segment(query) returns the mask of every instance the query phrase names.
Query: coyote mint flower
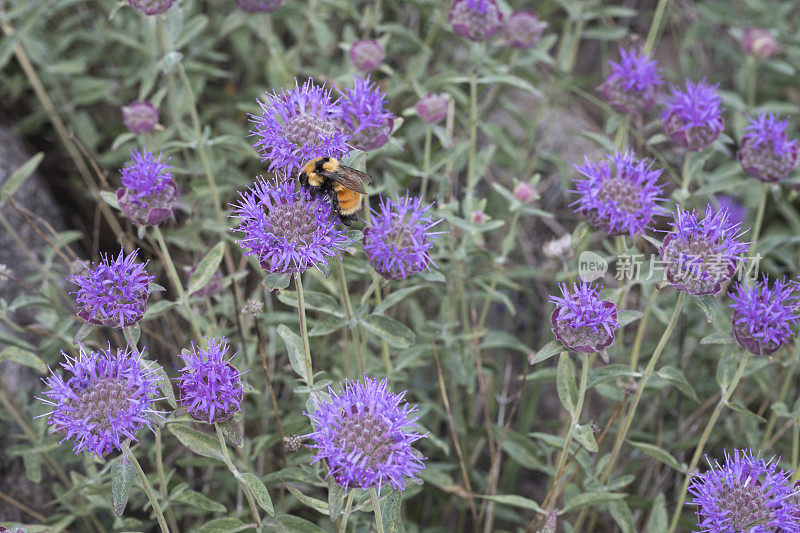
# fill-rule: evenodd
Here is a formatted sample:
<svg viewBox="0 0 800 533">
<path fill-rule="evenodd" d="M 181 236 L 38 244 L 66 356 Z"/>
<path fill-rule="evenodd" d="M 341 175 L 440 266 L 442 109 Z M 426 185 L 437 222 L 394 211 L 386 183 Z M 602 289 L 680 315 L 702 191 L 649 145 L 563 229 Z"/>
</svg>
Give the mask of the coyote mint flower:
<svg viewBox="0 0 800 533">
<path fill-rule="evenodd" d="M 79 345 L 79 355 L 74 358 L 64 353 L 67 361 L 61 364 L 67 375 L 52 371 L 44 381 L 48 388 L 39 399 L 53 408 L 47 415 L 51 433 L 63 433 L 62 441 L 73 439 L 73 450 L 77 454 L 87 449 L 100 457 L 120 448 L 124 439 L 137 440 L 135 434 L 145 426 L 149 427 L 161 414 L 153 409 L 153 403 L 156 399 L 158 378 L 154 369 L 143 368 L 141 359 L 135 357 L 128 351 L 110 349 L 93 352 Z"/>
<path fill-rule="evenodd" d="M 613 343 L 615 330 L 619 325 L 617 318 L 617 308 L 614 303 L 600 298 L 600 287 L 582 281 L 572 285 L 572 293 L 563 282 L 560 286 L 563 297 L 550 296 L 550 301 L 557 305 L 551 316 L 552 330 L 558 340 L 571 350 L 592 353 L 602 351 Z"/>
<path fill-rule="evenodd" d="M 416 479 L 416 473 L 424 469 L 423 458 L 411 445 L 424 436 L 416 431 L 416 407 L 409 406 L 404 400 L 405 392 L 397 394 L 391 392 L 385 379 L 379 382 L 365 377 L 364 382 L 345 381 L 338 393 L 329 388 L 330 400 L 312 396 L 313 412 L 305 414 L 310 418 L 314 431 L 306 436 L 313 442 L 308 446 L 316 452 L 312 462 L 325 461 L 335 482 L 346 488 L 373 488 L 389 482 L 395 490 L 405 489 L 405 477 Z"/>
<path fill-rule="evenodd" d="M 721 98 L 716 90 L 717 86 L 708 85 L 704 79 L 696 84 L 687 79 L 685 91 L 676 87 L 672 87 L 672 95 L 661 114 L 662 121 L 667 135 L 672 142 L 688 150 L 695 151 L 700 151 L 711 145 L 724 129 L 724 122 L 722 116 Z"/>
<path fill-rule="evenodd" d="M 187 407 L 188 413 L 197 420 L 206 422 L 210 424 L 227 420 L 236 412 L 241 410 L 241 402 L 244 390 L 240 380 L 241 373 L 234 368 L 229 362 L 236 354 L 231 355 L 226 361 L 226 356 L 229 349 L 227 338 L 219 340 L 212 338 L 207 340 L 207 347 L 201 349 L 192 344 L 191 350 L 179 354 L 186 366 L 180 370 L 180 376 L 177 380 L 180 391 L 180 402 Z"/>
<path fill-rule="evenodd" d="M 435 123 L 439 122 L 445 118 L 447 114 L 447 97 L 443 94 L 436 94 L 428 93 L 426 96 L 419 100 L 415 107 L 417 114 L 427 122 L 431 123 Z"/>
<path fill-rule="evenodd" d="M 178 196 L 178 189 L 172 178 L 170 171 L 172 167 L 167 164 L 168 160 L 162 162 L 160 153 L 157 158 L 152 154 L 146 151 L 142 153 L 131 149 L 131 161 L 121 170 L 123 187 L 116 191 L 116 195 L 120 208 L 131 221 L 140 225 L 157 225 L 170 216 L 175 202 Z"/>
<path fill-rule="evenodd" d="M 382 45 L 378 41 L 371 39 L 362 39 L 364 40 L 355 41 L 350 48 L 349 55 L 351 62 L 357 71 L 368 72 L 376 70 L 380 65 L 385 57 Z"/>
<path fill-rule="evenodd" d="M 735 532 L 781 532 L 800 531 L 800 521 L 797 507 L 789 505 L 794 490 L 789 480 L 791 473 L 780 470 L 775 462 L 755 456 L 748 450 L 734 450 L 733 457 L 726 452 L 724 463 L 708 461 L 710 469 L 702 474 L 694 474 L 689 490 L 694 497 L 693 504 L 697 506 L 698 525 L 701 531 L 710 533 Z"/>
<path fill-rule="evenodd" d="M 171 7 L 175 0 L 129 0 L 129 4 L 134 8 L 148 15 L 155 15 L 164 13 Z"/>
<path fill-rule="evenodd" d="M 241 220 L 235 231 L 244 234 L 238 244 L 245 249 L 245 255 L 255 255 L 264 270 L 271 273 L 287 273 L 302 272 L 337 254 L 346 241 L 344 234 L 336 228 L 331 204 L 320 197 L 312 198 L 307 190 L 296 186 L 296 180 L 287 180 L 277 183 L 260 179 L 250 188 L 240 194 L 239 203 L 235 205 L 232 214 Z"/>
<path fill-rule="evenodd" d="M 152 103 L 148 101 L 135 101 L 122 108 L 123 118 L 123 122 L 128 129 L 134 133 L 148 133 L 153 131 L 159 119 L 158 111 Z"/>
<path fill-rule="evenodd" d="M 800 145 L 796 139 L 789 140 L 786 131 L 789 121 L 781 120 L 775 115 L 761 112 L 755 119 L 751 118 L 741 142 L 738 158 L 745 172 L 763 182 L 774 183 L 785 179 L 797 164 Z"/>
<path fill-rule="evenodd" d="M 78 290 L 74 292 L 78 306 L 78 317 L 90 323 L 116 328 L 121 328 L 134 324 L 143 316 L 150 291 L 149 284 L 154 278 L 146 273 L 145 264 L 135 263 L 138 248 L 126 257 L 122 248 L 116 260 L 105 254 L 99 263 L 86 267 L 84 272 L 78 275 L 68 277 L 67 279 L 78 286 Z"/>
<path fill-rule="evenodd" d="M 506 19 L 503 32 L 504 37 L 506 41 L 512 48 L 525 49 L 534 47 L 539 41 L 548 24 L 539 20 L 536 14 L 531 11 L 522 10 L 514 12 Z"/>
<path fill-rule="evenodd" d="M 394 115 L 385 109 L 385 95 L 376 84 L 371 83 L 369 77 L 357 76 L 353 78 L 354 88 L 344 90 L 340 101 L 341 115 L 339 121 L 343 130 L 349 133 L 351 137 L 351 145 L 363 151 L 374 150 L 386 144 L 392 131 L 394 120 Z"/>
<path fill-rule="evenodd" d="M 574 181 L 575 191 L 580 197 L 572 204 L 576 211 L 584 214 L 593 225 L 613 236 L 627 233 L 632 236 L 644 232 L 652 222 L 654 215 L 664 210 L 656 203 L 661 200 L 662 186 L 657 182 L 663 170 L 653 168 L 651 159 L 637 160 L 633 152 L 629 150 L 608 155 L 605 160 L 593 164 L 586 158 L 584 165 L 574 167 L 585 177 Z"/>
<path fill-rule="evenodd" d="M 403 198 L 396 194 L 396 199 L 381 197 L 378 211 L 372 210 L 371 221 L 364 231 L 363 242 L 364 251 L 373 269 L 388 280 L 403 279 L 428 269 L 432 262 L 428 252 L 439 234 L 429 230 L 440 221 L 432 222 L 425 214 L 431 205 L 423 206 L 419 198 L 411 199 L 407 193 Z"/>
<path fill-rule="evenodd" d="M 639 114 L 645 112 L 655 104 L 658 87 L 663 84 L 657 61 L 651 60 L 648 55 L 631 50 L 627 51 L 619 47 L 620 62 L 609 61 L 610 72 L 606 80 L 599 88 L 607 102 L 618 112 L 626 114 Z"/>
<path fill-rule="evenodd" d="M 732 320 L 733 335 L 740 344 L 752 353 L 759 355 L 767 355 L 775 351 L 790 340 L 795 335 L 791 328 L 800 318 L 795 284 L 780 279 L 776 280 L 770 289 L 766 276 L 749 287 L 739 283 L 730 294 L 734 302 L 730 307 L 734 310 Z"/>
<path fill-rule="evenodd" d="M 740 254 L 746 252 L 750 243 L 741 242 L 740 225 L 731 221 L 726 210 L 715 211 L 713 207 L 708 204 L 704 219 L 700 220 L 697 212 L 678 209 L 671 224 L 673 228 L 663 240 L 659 252 L 667 280 L 677 289 L 695 295 L 715 295 L 721 290 L 722 284 L 730 280 L 737 268 Z"/>
<path fill-rule="evenodd" d="M 329 89 L 315 85 L 310 77 L 303 85 L 299 86 L 296 79 L 294 88 L 266 95 L 266 100 L 259 102 L 263 113 L 250 116 L 255 128 L 250 133 L 258 139 L 254 146 L 259 153 L 263 161 L 269 161 L 269 171 L 284 170 L 288 172 L 298 170 L 311 159 L 328 156 L 340 159 L 350 151 L 347 145 L 350 136 L 338 129 L 336 121 L 342 114 L 338 103 L 332 100 Z"/>
<path fill-rule="evenodd" d="M 502 24 L 503 16 L 494 0 L 455 0 L 449 13 L 449 18 L 454 32 L 473 41 L 483 41 L 487 39 L 499 30 Z"/>
</svg>

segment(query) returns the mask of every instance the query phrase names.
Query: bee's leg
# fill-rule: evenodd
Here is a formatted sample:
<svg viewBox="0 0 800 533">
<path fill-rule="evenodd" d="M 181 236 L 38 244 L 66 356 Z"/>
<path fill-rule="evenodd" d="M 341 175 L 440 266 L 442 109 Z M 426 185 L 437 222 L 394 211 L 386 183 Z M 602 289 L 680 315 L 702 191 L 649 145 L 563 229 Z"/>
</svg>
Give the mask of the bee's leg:
<svg viewBox="0 0 800 533">
<path fill-rule="evenodd" d="M 299 176 L 299 180 L 301 185 L 305 188 L 309 188 L 309 183 L 308 174 L 305 172 L 301 172 Z"/>
<path fill-rule="evenodd" d="M 354 213 L 347 215 L 345 215 L 340 212 L 338 213 L 339 217 L 342 223 L 346 226 L 351 226 L 352 222 L 356 220 L 357 218 L 356 214 Z"/>
</svg>

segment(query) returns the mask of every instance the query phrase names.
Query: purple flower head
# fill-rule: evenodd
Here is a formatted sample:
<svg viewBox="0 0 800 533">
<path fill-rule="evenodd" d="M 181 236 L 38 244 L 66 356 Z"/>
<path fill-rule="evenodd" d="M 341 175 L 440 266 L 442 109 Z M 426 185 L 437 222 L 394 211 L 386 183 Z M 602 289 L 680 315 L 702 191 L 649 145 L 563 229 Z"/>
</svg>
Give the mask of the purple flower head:
<svg viewBox="0 0 800 533">
<path fill-rule="evenodd" d="M 429 252 L 439 234 L 430 230 L 441 220 L 434 222 L 425 215 L 431 205 L 422 205 L 419 198 L 410 198 L 407 192 L 403 198 L 396 193 L 395 199 L 381 197 L 378 211 L 372 210 L 371 219 L 364 231 L 363 242 L 364 251 L 373 269 L 388 280 L 403 279 L 428 269 L 432 263 Z"/>
<path fill-rule="evenodd" d="M 341 158 L 349 152 L 348 144 L 349 136 L 338 129 L 336 120 L 341 117 L 341 110 L 337 102 L 332 100 L 329 89 L 315 85 L 310 77 L 301 88 L 296 81 L 293 89 L 267 94 L 265 101 L 258 101 L 263 111 L 260 115 L 250 116 L 255 127 L 250 133 L 258 138 L 254 146 L 260 154 L 262 161 L 269 161 L 269 171 L 284 170 L 288 173 L 300 169 L 305 163 L 314 158 L 327 156 Z"/>
<path fill-rule="evenodd" d="M 336 483 L 346 488 L 368 488 L 379 487 L 388 481 L 395 490 L 403 490 L 406 484 L 405 477 L 416 479 L 416 474 L 424 469 L 423 458 L 412 446 L 414 442 L 426 436 L 416 431 L 416 406 L 410 406 L 404 401 L 405 392 L 396 395 L 388 389 L 388 380 L 377 381 L 364 377 L 364 383 L 346 380 L 338 393 L 329 388 L 330 399 L 312 398 L 314 412 L 306 414 L 311 421 L 314 431 L 307 436 L 313 441 L 309 448 L 316 450 L 312 463 L 323 460 L 329 468 L 328 476 L 332 476 Z"/>
<path fill-rule="evenodd" d="M 0 533 L 26 533 L 20 528 L 14 528 L 13 531 L 3 526 L 0 526 Z M 0 8 L 2 7 L 2 3 L 0 0 Z"/>
<path fill-rule="evenodd" d="M 584 165 L 574 167 L 582 174 L 584 179 L 574 179 L 575 191 L 580 197 L 572 204 L 576 211 L 583 214 L 594 226 L 607 232 L 612 236 L 626 234 L 633 235 L 643 233 L 649 227 L 655 215 L 665 211 L 656 203 L 662 200 L 662 186 L 657 182 L 663 169 L 654 169 L 652 159 L 637 160 L 632 150 L 607 155 L 605 160 L 592 164 L 586 157 Z"/>
<path fill-rule="evenodd" d="M 354 88 L 344 90 L 340 101 L 341 115 L 339 121 L 342 130 L 348 132 L 351 137 L 351 145 L 363 151 L 368 151 L 376 149 L 387 143 L 393 128 L 394 115 L 385 109 L 385 95 L 376 84 L 372 83 L 369 77 L 354 76 Z"/>
<path fill-rule="evenodd" d="M 415 107 L 417 114 L 427 122 L 431 123 L 435 123 L 439 122 L 445 118 L 447 114 L 447 97 L 443 94 L 436 94 L 428 93 L 426 96 L 419 100 Z"/>
<path fill-rule="evenodd" d="M 739 224 L 743 224 L 747 216 L 748 211 L 746 207 L 743 206 L 740 199 L 724 194 L 715 195 L 717 206 L 717 211 L 722 210 L 727 210 L 729 215 L 729 219 L 732 223 Z"/>
<path fill-rule="evenodd" d="M 619 47 L 620 62 L 609 61 L 610 73 L 604 82 L 599 88 L 607 102 L 617 111 L 624 114 L 642 114 L 655 104 L 658 87 L 664 83 L 661 77 L 661 71 L 656 60 L 651 59 L 647 54 L 632 49 L 627 51 Z"/>
<path fill-rule="evenodd" d="M 524 181 L 520 181 L 515 187 L 513 192 L 515 197 L 522 203 L 529 203 L 539 199 L 540 195 L 534 185 Z"/>
<path fill-rule="evenodd" d="M 781 120 L 777 116 L 763 112 L 758 114 L 756 118 L 748 117 L 750 121 L 743 136 L 738 154 L 738 158 L 745 172 L 763 182 L 774 183 L 785 179 L 797 164 L 800 145 L 796 139 L 789 140 L 786 130 L 789 121 Z"/>
<path fill-rule="evenodd" d="M 161 161 L 161 154 L 157 157 L 145 150 L 142 154 L 138 151 L 130 150 L 130 162 L 121 170 L 123 187 L 116 191 L 116 196 L 121 209 L 130 220 L 139 225 L 157 225 L 171 215 L 174 204 L 178 196 L 178 188 L 172 179 L 171 166 L 167 164 L 169 160 Z"/>
<path fill-rule="evenodd" d="M 707 459 L 710 469 L 701 474 L 694 472 L 688 491 L 694 498 L 692 502 L 697 508 L 698 525 L 701 532 L 714 533 L 732 532 L 765 533 L 779 531 L 800 531 L 800 521 L 797 508 L 788 504 L 794 491 L 789 480 L 791 473 L 778 469 L 776 462 L 755 456 L 748 450 L 734 450 L 733 457 L 726 452 L 724 464 Z"/>
<path fill-rule="evenodd" d="M 238 244 L 245 249 L 245 255 L 256 255 L 263 270 L 272 273 L 287 273 L 302 272 L 339 253 L 347 240 L 342 232 L 336 228 L 331 205 L 320 197 L 313 199 L 308 191 L 295 185 L 296 180 L 286 180 L 279 182 L 269 182 L 259 179 L 253 186 L 240 194 L 239 203 L 234 206 L 232 215 L 241 219 L 236 231 L 244 234 Z"/>
<path fill-rule="evenodd" d="M 376 70 L 380 65 L 385 57 L 382 45 L 378 41 L 371 39 L 362 39 L 354 42 L 351 46 L 349 53 L 350 60 L 355 69 L 362 72 L 368 72 Z"/>
<path fill-rule="evenodd" d="M 53 408 L 47 415 L 51 433 L 63 433 L 62 441 L 73 439 L 73 451 L 77 454 L 87 449 L 100 457 L 122 447 L 122 441 L 126 439 L 137 441 L 135 434 L 145 426 L 149 426 L 162 415 L 153 409 L 153 404 L 157 397 L 157 383 L 159 379 L 154 368 L 144 367 L 144 361 L 127 351 L 110 349 L 90 351 L 80 345 L 78 356 L 74 358 L 64 353 L 67 361 L 60 364 L 67 373 L 64 377 L 57 371 L 53 371 L 43 380 L 48 388 L 39 399 Z"/>
<path fill-rule="evenodd" d="M 539 42 L 545 29 L 547 28 L 548 24 L 539 20 L 536 14 L 531 11 L 515 11 L 505 21 L 503 34 L 507 43 L 513 48 L 522 49 L 532 48 Z"/>
<path fill-rule="evenodd" d="M 122 107 L 123 122 L 130 131 L 137 134 L 146 133 L 153 131 L 158 122 L 159 118 L 158 110 L 150 101 L 135 101 L 126 106 Z"/>
<path fill-rule="evenodd" d="M 207 348 L 199 348 L 192 344 L 191 351 L 185 350 L 179 355 L 186 365 L 180 371 L 180 377 L 176 379 L 180 390 L 179 402 L 187 408 L 188 412 L 194 419 L 212 424 L 230 419 L 235 413 L 241 410 L 241 403 L 244 391 L 240 378 L 241 373 L 230 364 L 230 360 L 238 354 L 237 352 L 227 358 L 229 347 L 227 339 L 223 338 L 219 340 L 212 338 L 207 340 Z"/>
<path fill-rule="evenodd" d="M 125 257 L 123 248 L 116 259 L 103 255 L 100 262 L 89 267 L 85 265 L 85 271 L 78 275 L 68 277 L 67 279 L 78 286 L 78 290 L 74 292 L 78 306 L 78 317 L 93 324 L 102 325 L 119 329 L 134 324 L 143 316 L 150 291 L 149 284 L 154 278 L 146 273 L 145 264 L 135 262 L 138 249 Z"/>
<path fill-rule="evenodd" d="M 603 351 L 613 343 L 615 331 L 619 326 L 617 319 L 617 306 L 612 302 L 600 298 L 601 287 L 582 281 L 578 283 L 573 283 L 571 294 L 566 284 L 559 284 L 563 297 L 551 296 L 549 300 L 557 306 L 551 316 L 551 322 L 552 330 L 558 340 L 571 350 L 589 353 Z"/>
<path fill-rule="evenodd" d="M 800 317 L 800 309 L 798 305 L 797 288 L 794 283 L 788 283 L 782 279 L 777 279 L 771 288 L 765 275 L 761 280 L 750 286 L 738 283 L 729 294 L 734 302 L 729 306 L 733 309 L 732 326 L 733 334 L 738 343 L 755 355 L 767 355 L 772 353 L 790 340 L 794 335 L 792 327 Z"/>
<path fill-rule="evenodd" d="M 717 91 L 718 85 L 709 86 L 704 79 L 696 84 L 687 79 L 685 91 L 672 86 L 672 96 L 667 100 L 665 108 L 660 115 L 667 135 L 672 142 L 688 150 L 695 151 L 701 151 L 710 145 L 724 131 L 724 122 L 722 114 L 721 98 Z"/>
<path fill-rule="evenodd" d="M 704 219 L 700 220 L 697 212 L 679 209 L 673 214 L 672 231 L 668 232 L 661 245 L 659 252 L 667 280 L 678 290 L 683 290 L 692 295 L 716 295 L 722 288 L 722 284 L 728 281 L 734 275 L 740 259 L 739 255 L 747 251 L 750 243 L 741 242 L 740 224 L 731 221 L 728 211 L 721 209 L 717 211 L 708 204 Z"/>
<path fill-rule="evenodd" d="M 780 51 L 780 46 L 775 37 L 770 30 L 759 28 L 748 28 L 743 29 L 741 41 L 741 45 L 744 52 L 759 59 L 764 60 L 776 54 Z"/>
<path fill-rule="evenodd" d="M 449 19 L 455 33 L 473 41 L 485 41 L 501 28 L 503 17 L 495 0 L 455 0 L 449 13 Z"/>
<path fill-rule="evenodd" d="M 165 13 L 173 4 L 175 0 L 128 0 L 131 6 L 147 15 L 153 15 Z"/>
<path fill-rule="evenodd" d="M 271 13 L 278 9 L 282 5 L 284 0 L 235 0 L 236 6 L 241 10 L 248 13 Z"/>
</svg>

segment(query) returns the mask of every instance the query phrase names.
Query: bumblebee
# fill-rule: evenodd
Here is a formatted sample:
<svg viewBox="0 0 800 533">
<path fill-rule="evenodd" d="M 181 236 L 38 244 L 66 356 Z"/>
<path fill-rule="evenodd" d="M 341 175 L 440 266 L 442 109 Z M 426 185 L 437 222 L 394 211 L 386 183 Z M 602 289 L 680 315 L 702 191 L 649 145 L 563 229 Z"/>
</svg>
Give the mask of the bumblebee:
<svg viewBox="0 0 800 533">
<path fill-rule="evenodd" d="M 370 175 L 339 163 L 337 159 L 330 157 L 323 157 L 310 160 L 303 168 L 299 175 L 300 184 L 308 189 L 313 197 L 324 193 L 330 197 L 335 211 L 342 223 L 348 226 L 356 219 L 356 214 L 362 206 L 363 196 L 367 194 L 364 185 L 372 183 L 373 179 Z"/>
</svg>

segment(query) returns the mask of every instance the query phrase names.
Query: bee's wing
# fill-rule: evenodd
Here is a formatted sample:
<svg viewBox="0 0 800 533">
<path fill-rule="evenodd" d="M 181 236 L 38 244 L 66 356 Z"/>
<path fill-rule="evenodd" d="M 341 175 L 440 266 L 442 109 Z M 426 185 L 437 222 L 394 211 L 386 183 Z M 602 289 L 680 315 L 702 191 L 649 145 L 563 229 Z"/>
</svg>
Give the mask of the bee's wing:
<svg viewBox="0 0 800 533">
<path fill-rule="evenodd" d="M 367 194 L 363 184 L 368 184 L 373 182 L 373 178 L 368 174 L 346 166 L 340 165 L 335 172 L 323 171 L 318 173 L 324 177 L 336 181 L 345 187 L 361 194 Z"/>
</svg>

